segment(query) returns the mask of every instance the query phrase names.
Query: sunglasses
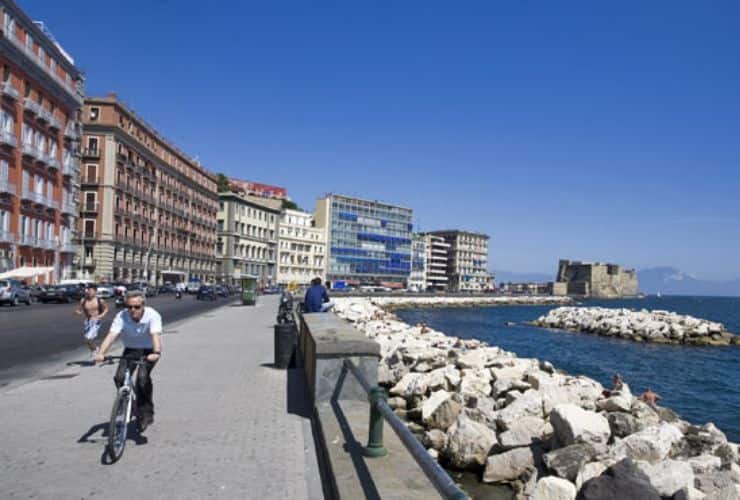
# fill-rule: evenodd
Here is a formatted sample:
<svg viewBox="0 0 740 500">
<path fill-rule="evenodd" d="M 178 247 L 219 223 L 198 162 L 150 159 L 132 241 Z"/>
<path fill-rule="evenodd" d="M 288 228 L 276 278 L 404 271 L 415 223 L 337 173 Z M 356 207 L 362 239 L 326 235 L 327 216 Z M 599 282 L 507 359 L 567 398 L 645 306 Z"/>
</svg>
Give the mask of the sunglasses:
<svg viewBox="0 0 740 500">
<path fill-rule="evenodd" d="M 141 305 L 127 305 L 126 308 L 132 310 L 139 310 L 143 308 L 145 306 Z"/>
</svg>

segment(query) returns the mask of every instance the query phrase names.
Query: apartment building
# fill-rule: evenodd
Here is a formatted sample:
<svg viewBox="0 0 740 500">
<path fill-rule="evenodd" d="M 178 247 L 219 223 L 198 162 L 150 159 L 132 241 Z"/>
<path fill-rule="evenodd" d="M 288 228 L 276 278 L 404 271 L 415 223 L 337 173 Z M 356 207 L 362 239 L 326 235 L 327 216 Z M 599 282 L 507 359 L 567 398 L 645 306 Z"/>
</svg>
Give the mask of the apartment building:
<svg viewBox="0 0 740 500">
<path fill-rule="evenodd" d="M 82 165 L 80 218 L 81 222 L 81 250 L 77 262 L 82 276 L 97 280 L 145 281 L 157 284 L 195 279 L 210 280 L 216 276 L 215 248 L 218 201 L 215 176 L 169 141 L 113 94 L 104 97 L 85 99 L 83 111 Z"/>
<path fill-rule="evenodd" d="M 445 241 L 442 237 L 432 234 L 423 235 L 425 243 L 424 247 L 426 252 L 425 261 L 424 285 L 426 290 L 440 291 L 444 291 L 448 289 L 449 281 L 447 274 L 447 267 L 451 245 Z"/>
<path fill-rule="evenodd" d="M 277 283 L 285 285 L 291 283 L 302 285 L 308 285 L 313 278 L 319 277 L 324 281 L 326 274 L 326 244 L 323 231 L 315 227 L 313 214 L 298 210 L 284 209 L 281 214 L 279 227 L 277 271 Z"/>
<path fill-rule="evenodd" d="M 222 282 L 233 284 L 242 276 L 257 276 L 259 286 L 270 286 L 276 283 L 276 267 L 278 232 L 281 201 L 262 198 L 234 192 L 221 192 L 219 196 L 219 208 L 217 216 L 217 224 L 218 232 L 216 248 L 216 256 L 219 266 L 218 275 Z"/>
<path fill-rule="evenodd" d="M 411 252 L 411 269 L 407 283 L 407 288 L 416 291 L 422 291 L 426 290 L 427 255 L 426 246 L 426 241 L 423 234 L 414 234 L 412 237 Z"/>
<path fill-rule="evenodd" d="M 12 0 L 0 0 L 0 19 L 2 30 L 0 38 L 0 273 L 10 273 L 23 267 L 25 276 L 46 284 L 71 275 L 75 247 L 73 243 L 77 207 L 75 203 L 78 173 L 79 111 L 83 102 L 83 76 L 72 60 L 42 23 L 33 22 Z"/>
<path fill-rule="evenodd" d="M 379 285 L 398 289 L 406 284 L 411 269 L 412 220 L 413 214 L 412 209 L 377 201 L 368 200 L 337 194 L 329 194 L 316 202 L 316 226 L 324 231 L 328 252 L 327 278 L 336 286 Z"/>
<path fill-rule="evenodd" d="M 474 292 L 487 290 L 493 288 L 493 277 L 488 271 L 488 244 L 489 236 L 485 234 L 459 230 L 444 230 L 442 231 L 433 231 L 427 234 L 441 238 L 449 245 L 446 274 L 449 280 L 448 289 L 455 292 L 462 291 Z"/>
</svg>

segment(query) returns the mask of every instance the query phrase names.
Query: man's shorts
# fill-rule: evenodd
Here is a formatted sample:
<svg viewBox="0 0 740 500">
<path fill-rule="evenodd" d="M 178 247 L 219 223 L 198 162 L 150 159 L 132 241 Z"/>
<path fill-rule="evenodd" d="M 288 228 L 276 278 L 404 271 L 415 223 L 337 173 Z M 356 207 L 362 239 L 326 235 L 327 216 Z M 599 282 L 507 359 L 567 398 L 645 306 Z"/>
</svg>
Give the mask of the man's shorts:
<svg viewBox="0 0 740 500">
<path fill-rule="evenodd" d="M 84 321 L 84 337 L 88 340 L 94 340 L 97 338 L 101 324 L 101 321 L 96 319 L 88 319 Z"/>
</svg>

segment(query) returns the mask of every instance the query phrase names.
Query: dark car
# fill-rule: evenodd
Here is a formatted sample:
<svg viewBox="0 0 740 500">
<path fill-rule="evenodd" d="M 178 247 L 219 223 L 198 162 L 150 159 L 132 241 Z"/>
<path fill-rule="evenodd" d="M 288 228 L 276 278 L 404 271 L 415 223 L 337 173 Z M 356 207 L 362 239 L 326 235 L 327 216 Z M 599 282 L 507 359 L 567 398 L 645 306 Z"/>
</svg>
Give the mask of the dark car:
<svg viewBox="0 0 740 500">
<path fill-rule="evenodd" d="M 173 293 L 176 291 L 176 287 L 173 285 L 168 283 L 163 285 L 159 287 L 158 293 L 161 294 L 166 294 Z"/>
<path fill-rule="evenodd" d="M 217 295 L 217 296 L 222 297 L 227 297 L 231 294 L 230 293 L 229 289 L 225 286 L 221 285 L 217 285 L 214 287 Z"/>
<path fill-rule="evenodd" d="M 38 301 L 42 303 L 54 302 L 61 303 L 68 303 L 74 301 L 79 301 L 84 295 L 84 291 L 75 285 L 60 285 L 49 287 L 41 292 L 38 296 Z"/>
<path fill-rule="evenodd" d="M 41 293 L 47 288 L 46 286 L 36 285 L 28 287 L 28 290 L 31 296 L 32 301 L 38 302 L 38 298 Z"/>
<path fill-rule="evenodd" d="M 199 288 L 196 295 L 196 300 L 210 300 L 215 301 L 217 298 L 216 292 L 214 287 L 210 286 L 206 286 L 204 285 Z"/>
</svg>

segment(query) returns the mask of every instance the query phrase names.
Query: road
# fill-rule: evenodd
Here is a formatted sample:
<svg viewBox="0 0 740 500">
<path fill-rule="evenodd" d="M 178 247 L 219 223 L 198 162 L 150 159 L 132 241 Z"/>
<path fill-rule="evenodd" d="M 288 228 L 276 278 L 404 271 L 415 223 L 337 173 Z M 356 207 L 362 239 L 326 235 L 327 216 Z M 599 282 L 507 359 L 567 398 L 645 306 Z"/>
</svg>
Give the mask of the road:
<svg viewBox="0 0 740 500">
<path fill-rule="evenodd" d="M 82 333 L 82 318 L 74 314 L 75 304 L 45 304 L 35 303 L 30 306 L 23 305 L 16 307 L 4 306 L 0 307 L 0 387 L 22 383 L 49 375 L 63 368 L 70 363 L 88 361 L 88 351 L 84 344 Z M 165 336 L 176 333 L 176 323 L 189 317 L 202 314 L 236 300 L 235 296 L 215 301 L 199 301 L 190 295 L 185 295 L 179 300 L 172 295 L 164 295 L 147 299 L 147 304 L 156 308 L 162 316 Z M 111 311 L 104 320 L 100 338 L 106 333 L 117 310 L 110 299 Z"/>
</svg>

